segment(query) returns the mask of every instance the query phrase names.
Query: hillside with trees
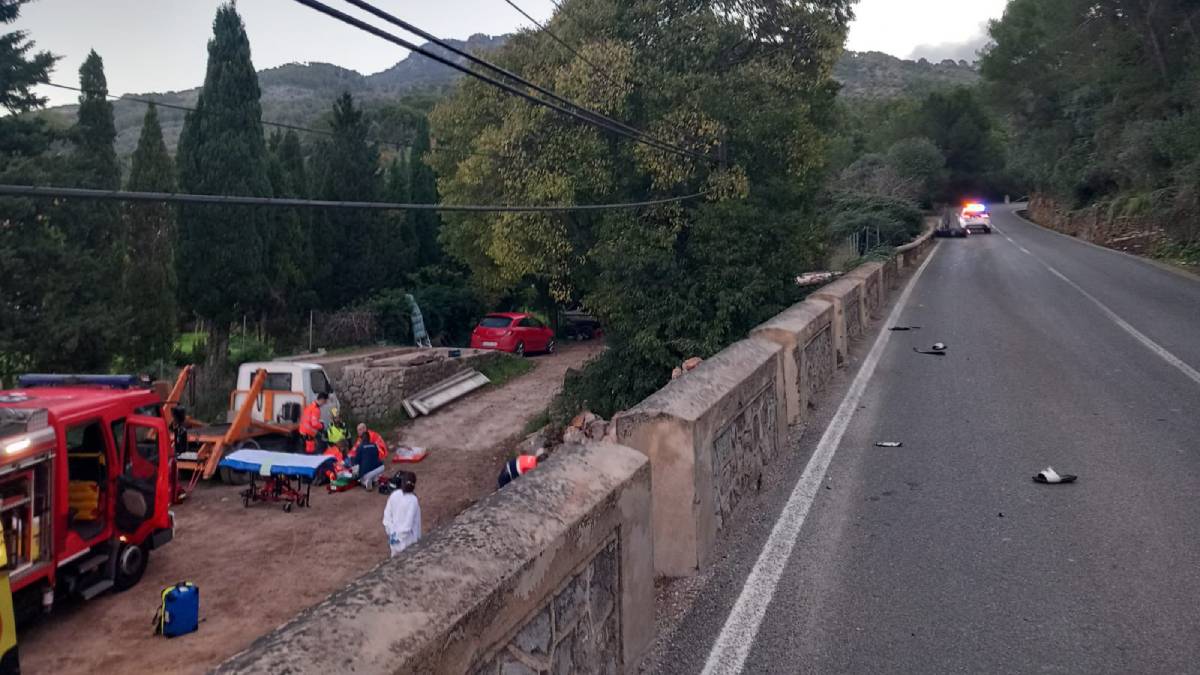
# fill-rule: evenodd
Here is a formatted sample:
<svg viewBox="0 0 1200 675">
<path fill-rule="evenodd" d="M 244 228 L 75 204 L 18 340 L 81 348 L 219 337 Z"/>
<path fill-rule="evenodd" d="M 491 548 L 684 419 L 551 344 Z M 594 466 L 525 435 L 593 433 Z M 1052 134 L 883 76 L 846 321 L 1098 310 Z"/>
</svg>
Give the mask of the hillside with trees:
<svg viewBox="0 0 1200 675">
<path fill-rule="evenodd" d="M 301 126 L 311 126 L 329 120 L 328 102 L 345 92 L 350 92 L 369 114 L 399 98 L 444 96 L 461 76 L 458 72 L 419 55 L 410 55 L 388 69 L 368 75 L 327 63 L 291 63 L 259 71 L 260 101 L 265 119 Z M 940 63 L 905 60 L 878 52 L 844 52 L 833 69 L 833 79 L 842 85 L 841 96 L 856 99 L 887 99 L 899 96 L 919 96 L 945 87 L 975 85 L 979 80 L 977 69 L 965 62 L 944 61 Z M 140 102 L 113 100 L 114 121 L 117 132 L 116 150 L 120 158 L 129 158 L 139 137 L 144 107 Z M 491 36 L 476 34 L 465 40 L 446 40 L 449 44 L 473 53 L 489 54 L 510 39 L 511 35 Z M 160 106 L 158 115 L 168 149 L 174 153 L 183 124 L 184 112 Z M 197 88 L 177 92 L 129 94 L 163 104 L 194 107 L 200 93 Z M 70 105 L 50 108 L 42 112 L 52 123 L 65 127 L 73 122 L 78 107 Z M 459 60 L 463 60 L 435 45 L 425 44 L 429 48 Z"/>
<path fill-rule="evenodd" d="M 1191 0 L 1059 0 L 1012 0 L 1001 20 L 992 23 L 990 31 L 994 44 L 984 55 L 980 66 L 993 102 L 1011 119 L 1011 169 L 1040 193 L 1046 218 L 1069 217 L 1071 211 L 1087 212 L 1087 220 L 1109 225 L 1116 236 L 1147 228 L 1161 233 L 1152 246 L 1165 256 L 1200 258 L 1200 95 L 1200 8 Z"/>
</svg>

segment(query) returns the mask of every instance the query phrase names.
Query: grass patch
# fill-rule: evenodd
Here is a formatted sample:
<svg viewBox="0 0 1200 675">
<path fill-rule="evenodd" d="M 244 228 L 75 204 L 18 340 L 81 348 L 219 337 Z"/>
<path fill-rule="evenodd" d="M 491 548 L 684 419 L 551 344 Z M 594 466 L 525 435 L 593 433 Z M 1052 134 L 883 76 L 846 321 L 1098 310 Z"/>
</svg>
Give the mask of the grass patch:
<svg viewBox="0 0 1200 675">
<path fill-rule="evenodd" d="M 505 355 L 501 355 L 496 360 L 490 360 L 485 364 L 477 369 L 491 381 L 492 385 L 497 387 L 502 386 L 510 381 L 527 373 L 534 369 L 535 364 L 528 359 Z"/>
<path fill-rule="evenodd" d="M 183 354 L 191 354 L 195 349 L 198 344 L 205 342 L 207 335 L 201 332 L 187 332 L 179 335 L 176 341 L 176 350 Z"/>
<path fill-rule="evenodd" d="M 547 425 L 551 423 L 551 416 L 549 408 L 543 410 L 526 423 L 522 431 L 523 435 L 528 435 L 538 431 Z"/>
<path fill-rule="evenodd" d="M 365 421 L 369 429 L 385 434 L 390 434 L 401 427 L 408 423 L 410 419 L 403 407 L 399 407 L 377 418 L 366 420 Z"/>
</svg>

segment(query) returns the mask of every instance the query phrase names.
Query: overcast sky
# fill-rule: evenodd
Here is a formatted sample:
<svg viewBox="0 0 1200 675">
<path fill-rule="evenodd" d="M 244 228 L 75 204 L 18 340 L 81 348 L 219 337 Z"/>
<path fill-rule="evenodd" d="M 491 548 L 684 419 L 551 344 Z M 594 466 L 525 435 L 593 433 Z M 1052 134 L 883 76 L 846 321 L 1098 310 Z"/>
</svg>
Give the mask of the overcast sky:
<svg viewBox="0 0 1200 675">
<path fill-rule="evenodd" d="M 187 89 L 202 84 L 213 15 L 221 0 L 35 0 L 22 8 L 16 27 L 27 30 L 40 48 L 62 56 L 52 79 L 77 86 L 77 69 L 90 48 L 96 49 L 104 59 L 110 92 L 117 94 Z M 902 58 L 967 59 L 983 44 L 986 20 L 1000 16 L 1007 0 L 860 0 L 847 47 L 857 51 L 882 51 Z M 239 0 L 238 7 L 248 29 L 255 66 L 260 69 L 295 61 L 328 61 L 367 74 L 384 70 L 408 54 L 403 49 L 371 37 L 289 0 Z M 440 37 L 464 38 L 473 33 L 502 34 L 531 24 L 502 0 L 377 0 L 377 5 Z M 554 10 L 550 0 L 517 0 L 517 4 L 541 21 Z M 46 88 L 52 104 L 75 102 L 77 94 Z M 354 9 L 336 0 L 328 3 L 355 14 Z"/>
</svg>

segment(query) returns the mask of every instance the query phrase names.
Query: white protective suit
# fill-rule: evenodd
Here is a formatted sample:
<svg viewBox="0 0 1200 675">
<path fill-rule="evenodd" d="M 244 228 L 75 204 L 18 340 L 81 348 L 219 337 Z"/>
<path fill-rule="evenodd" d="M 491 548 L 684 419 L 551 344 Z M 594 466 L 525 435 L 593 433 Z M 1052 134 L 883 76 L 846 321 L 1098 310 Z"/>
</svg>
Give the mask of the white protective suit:
<svg viewBox="0 0 1200 675">
<path fill-rule="evenodd" d="M 419 503 L 414 494 L 396 490 L 390 495 L 386 504 L 383 519 L 383 525 L 387 534 L 392 557 L 396 556 L 407 547 L 417 542 L 421 535 L 421 515 Z"/>
</svg>

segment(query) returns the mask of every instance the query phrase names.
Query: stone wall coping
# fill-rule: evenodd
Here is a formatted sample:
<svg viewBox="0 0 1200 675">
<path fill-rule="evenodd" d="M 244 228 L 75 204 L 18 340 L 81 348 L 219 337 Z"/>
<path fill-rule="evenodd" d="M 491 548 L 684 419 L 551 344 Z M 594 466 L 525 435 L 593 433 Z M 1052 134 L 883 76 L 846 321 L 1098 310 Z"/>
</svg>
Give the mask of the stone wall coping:
<svg viewBox="0 0 1200 675">
<path fill-rule="evenodd" d="M 810 297 L 816 299 L 820 299 L 827 296 L 840 298 L 855 292 L 863 285 L 863 280 L 857 277 L 845 276 L 843 278 L 821 287 L 812 293 Z"/>
<path fill-rule="evenodd" d="M 792 306 L 757 327 L 752 331 L 752 335 L 775 330 L 781 330 L 791 333 L 800 333 L 810 324 L 823 318 L 825 323 L 829 323 L 832 319 L 833 304 L 821 298 L 809 298 Z"/>
<path fill-rule="evenodd" d="M 884 266 L 884 262 L 874 261 L 863 263 L 844 275 L 843 278 L 850 278 L 865 279 L 881 271 Z"/>
<path fill-rule="evenodd" d="M 387 560 L 221 664 L 214 673 L 346 672 L 369 673 L 424 671 L 454 637 L 461 621 L 481 610 L 489 611 L 506 602 L 501 594 L 516 580 L 518 597 L 530 574 L 536 579 L 548 571 L 528 568 L 581 527 L 589 528 L 589 516 L 617 490 L 649 472 L 649 461 L 641 452 L 609 443 L 563 446 L 534 471 L 471 506 L 445 526 L 437 528 L 402 555 Z"/>
<path fill-rule="evenodd" d="M 734 343 L 715 355 L 705 360 L 695 369 L 672 381 L 638 404 L 621 414 L 622 417 L 668 415 L 691 421 L 698 420 L 711 410 L 718 402 L 741 384 L 747 374 L 756 370 L 781 352 L 782 348 L 773 342 L 759 338 L 753 337 Z"/>
<path fill-rule="evenodd" d="M 895 249 L 897 253 L 905 252 L 919 247 L 932 237 L 936 227 L 937 217 L 926 217 L 926 226 L 922 234 L 920 235 L 910 243 L 900 246 Z"/>
</svg>

